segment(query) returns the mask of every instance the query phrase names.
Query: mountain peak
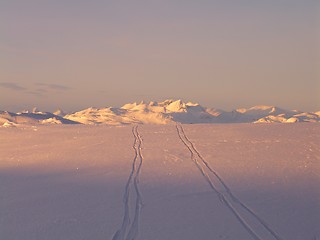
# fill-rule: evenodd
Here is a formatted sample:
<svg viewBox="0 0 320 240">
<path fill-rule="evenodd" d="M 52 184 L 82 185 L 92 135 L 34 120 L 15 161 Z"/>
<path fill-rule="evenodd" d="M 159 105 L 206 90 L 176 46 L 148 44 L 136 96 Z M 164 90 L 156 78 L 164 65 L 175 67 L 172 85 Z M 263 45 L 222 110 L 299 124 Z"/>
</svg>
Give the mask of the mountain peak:
<svg viewBox="0 0 320 240">
<path fill-rule="evenodd" d="M 12 113 L 4 111 L 0 111 L 0 125 L 11 123 L 15 125 L 24 124 L 72 123 L 93 124 L 104 124 L 113 125 L 137 123 L 142 123 L 165 124 L 176 122 L 187 123 L 266 123 L 277 122 L 281 123 L 298 122 L 320 122 L 320 112 L 309 113 L 298 111 L 292 111 L 279 108 L 275 106 L 263 105 L 259 105 L 248 108 L 241 108 L 231 112 L 203 107 L 197 103 L 188 102 L 186 103 L 179 99 L 177 100 L 169 99 L 162 102 L 153 102 L 145 103 L 144 101 L 125 104 L 120 108 L 114 108 L 110 107 L 102 108 L 96 108 L 92 107 L 67 115 L 61 110 L 54 112 L 54 114 L 46 112 L 40 112 L 35 109 L 31 112 L 26 111 L 18 113 Z"/>
<path fill-rule="evenodd" d="M 170 112 L 185 112 L 186 110 L 186 104 L 181 100 L 177 100 L 172 102 L 166 106 L 166 110 Z"/>
<path fill-rule="evenodd" d="M 67 114 L 63 111 L 64 110 L 59 109 L 58 109 L 52 114 L 63 117 Z"/>
</svg>

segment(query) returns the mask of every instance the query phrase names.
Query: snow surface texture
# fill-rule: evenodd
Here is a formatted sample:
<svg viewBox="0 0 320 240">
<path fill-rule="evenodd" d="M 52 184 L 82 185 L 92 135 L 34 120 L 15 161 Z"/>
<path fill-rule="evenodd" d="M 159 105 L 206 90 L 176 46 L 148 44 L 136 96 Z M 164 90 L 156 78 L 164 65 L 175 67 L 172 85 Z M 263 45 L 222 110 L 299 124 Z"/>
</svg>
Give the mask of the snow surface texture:
<svg viewBox="0 0 320 240">
<path fill-rule="evenodd" d="M 214 239 L 243 240 L 257 239 L 262 240 L 313 240 L 320 239 L 320 125 L 316 123 L 302 124 L 257 124 L 133 125 L 110 126 L 102 125 L 72 125 L 28 126 L 17 128 L 0 128 L 0 239 L 9 240 L 54 240 L 58 239 L 79 240 L 151 240 L 210 240 Z"/>
<path fill-rule="evenodd" d="M 0 112 L 0 126 L 10 127 L 19 124 L 73 124 L 77 123 L 88 124 L 103 124 L 114 125 L 139 123 L 165 124 L 178 122 L 181 123 L 247 123 L 251 122 L 258 123 L 283 123 L 306 122 L 320 122 L 320 112 L 303 112 L 295 110 L 291 111 L 272 106 L 257 106 L 247 109 L 239 109 L 229 112 L 216 109 L 205 108 L 198 104 L 189 102 L 185 103 L 180 100 L 167 100 L 163 102 L 151 102 L 147 104 L 143 102 L 139 103 L 126 104 L 120 108 L 113 108 L 111 107 L 99 109 L 95 108 L 90 108 L 70 114 L 66 114 L 61 110 L 56 111 L 55 113 L 39 112 L 35 109 L 32 113 L 26 112 L 20 113 Z"/>
</svg>

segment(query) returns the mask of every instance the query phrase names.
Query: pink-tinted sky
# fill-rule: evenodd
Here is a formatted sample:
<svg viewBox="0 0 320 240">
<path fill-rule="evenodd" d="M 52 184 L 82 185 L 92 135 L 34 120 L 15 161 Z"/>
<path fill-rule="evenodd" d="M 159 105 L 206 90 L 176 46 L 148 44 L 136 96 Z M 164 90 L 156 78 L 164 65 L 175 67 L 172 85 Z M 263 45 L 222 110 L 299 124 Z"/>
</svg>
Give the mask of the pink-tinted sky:
<svg viewBox="0 0 320 240">
<path fill-rule="evenodd" d="M 120 106 L 127 102 L 146 100 L 160 100 L 172 98 L 198 102 L 205 106 L 230 109 L 261 104 L 308 111 L 320 110 L 320 2 L 316 0 L 270 0 L 266 1 L 252 0 L 217 1 L 213 0 L 192 1 L 188 0 L 109 1 L 97 0 L 1 0 L 0 5 L 0 110 L 16 111 L 37 106 L 42 110 L 51 111 L 59 107 L 72 111 L 89 107 Z"/>
</svg>

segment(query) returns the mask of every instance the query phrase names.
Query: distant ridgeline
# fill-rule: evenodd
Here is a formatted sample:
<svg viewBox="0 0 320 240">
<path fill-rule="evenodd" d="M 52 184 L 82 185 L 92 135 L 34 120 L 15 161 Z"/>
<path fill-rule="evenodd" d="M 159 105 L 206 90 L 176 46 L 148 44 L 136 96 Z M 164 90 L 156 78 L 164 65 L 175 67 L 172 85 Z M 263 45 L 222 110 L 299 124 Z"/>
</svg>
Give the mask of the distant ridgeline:
<svg viewBox="0 0 320 240">
<path fill-rule="evenodd" d="M 5 111 L 0 111 L 0 126 L 13 126 L 29 124 L 103 124 L 114 125 L 140 123 L 147 124 L 168 124 L 177 122 L 189 124 L 195 123 L 285 123 L 308 122 L 320 122 L 320 111 L 316 112 L 304 112 L 296 110 L 287 110 L 272 106 L 257 106 L 247 109 L 243 108 L 234 110 L 230 112 L 218 109 L 208 108 L 203 107 L 199 104 L 190 102 L 186 103 L 180 100 L 167 100 L 162 102 L 138 103 L 130 103 L 118 108 L 109 107 L 103 108 L 90 108 L 70 114 L 66 114 L 60 110 L 54 113 L 44 112 L 40 112 L 35 109 L 31 112 L 26 111 L 18 113 L 13 113 Z"/>
</svg>

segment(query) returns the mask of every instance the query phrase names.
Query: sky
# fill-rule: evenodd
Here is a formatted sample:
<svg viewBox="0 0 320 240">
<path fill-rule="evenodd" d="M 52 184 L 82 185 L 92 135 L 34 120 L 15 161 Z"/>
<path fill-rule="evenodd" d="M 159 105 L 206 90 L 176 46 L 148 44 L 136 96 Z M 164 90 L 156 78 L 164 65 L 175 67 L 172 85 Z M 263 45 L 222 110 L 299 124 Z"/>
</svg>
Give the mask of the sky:
<svg viewBox="0 0 320 240">
<path fill-rule="evenodd" d="M 196 0 L 148 0 L 142 1 L 114 0 L 0 0 L 0 110 L 15 111 L 36 107 L 45 111 L 52 111 L 59 108 L 69 111 L 75 111 L 90 107 L 121 106 L 127 102 L 158 101 L 166 99 L 180 99 L 199 103 L 203 106 L 221 108 L 227 110 L 258 105 L 273 105 L 289 109 L 298 109 L 306 111 L 320 111 L 320 1 L 316 0 Z"/>
</svg>

